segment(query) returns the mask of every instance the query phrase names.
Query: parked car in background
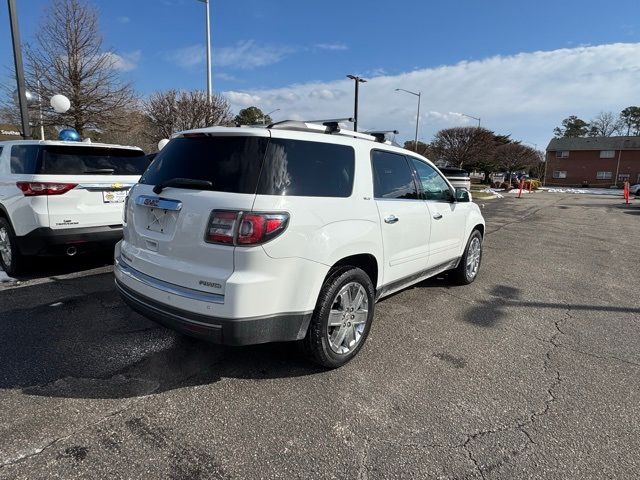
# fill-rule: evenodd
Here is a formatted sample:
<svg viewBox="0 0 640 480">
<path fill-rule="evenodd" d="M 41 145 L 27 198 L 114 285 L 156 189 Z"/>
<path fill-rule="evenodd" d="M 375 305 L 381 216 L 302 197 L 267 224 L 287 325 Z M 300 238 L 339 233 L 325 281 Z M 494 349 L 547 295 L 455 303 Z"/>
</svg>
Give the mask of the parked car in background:
<svg viewBox="0 0 640 480">
<path fill-rule="evenodd" d="M 124 238 L 115 249 L 115 282 L 126 303 L 148 318 L 189 335 L 220 343 L 238 345 L 280 341 L 301 341 L 311 358 L 324 367 L 337 367 L 349 361 L 363 345 L 371 327 L 376 300 L 446 270 L 460 284 L 472 283 L 479 272 L 485 224 L 478 206 L 470 201 L 468 190 L 456 190 L 430 161 L 412 152 L 392 145 L 381 137 L 346 131 L 328 121 L 326 125 L 288 121 L 261 128 L 210 128 L 178 133 L 161 151 L 130 193 L 125 212 Z"/>
<path fill-rule="evenodd" d="M 471 181 L 469 173 L 465 170 L 459 168 L 451 167 L 443 167 L 439 169 L 445 176 L 455 188 L 465 188 L 470 191 L 471 185 Z"/>
<path fill-rule="evenodd" d="M 10 275 L 18 273 L 24 262 L 24 257 L 33 255 L 58 254 L 74 255 L 79 252 L 102 247 L 111 247 L 122 237 L 122 216 L 124 200 L 130 187 L 136 182 L 149 164 L 143 151 L 136 147 L 91 143 L 29 140 L 0 142 L 0 266 Z"/>
<path fill-rule="evenodd" d="M 630 194 L 638 196 L 640 196 L 640 184 L 635 184 L 637 185 L 631 185 L 629 189 L 630 193 Z"/>
</svg>

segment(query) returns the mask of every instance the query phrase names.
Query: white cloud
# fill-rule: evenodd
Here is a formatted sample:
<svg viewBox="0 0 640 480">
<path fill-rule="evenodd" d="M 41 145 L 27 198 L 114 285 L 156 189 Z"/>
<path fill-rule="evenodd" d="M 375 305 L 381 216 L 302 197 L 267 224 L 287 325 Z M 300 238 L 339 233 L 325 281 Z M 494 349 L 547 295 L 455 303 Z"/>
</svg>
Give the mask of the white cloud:
<svg viewBox="0 0 640 480">
<path fill-rule="evenodd" d="M 580 47 L 500 56 L 373 78 L 360 89 L 360 125 L 364 128 L 388 129 L 397 128 L 402 139 L 411 139 L 416 117 L 416 97 L 393 91 L 398 88 L 422 92 L 421 137 L 428 141 L 437 129 L 456 125 L 475 125 L 474 121 L 458 114 L 463 113 L 482 118 L 482 125 L 499 133 L 510 134 L 515 138 L 545 146 L 551 137 L 553 128 L 569 115 L 574 114 L 587 119 L 603 110 L 619 111 L 640 97 L 640 43 Z M 229 98 L 235 108 L 247 106 L 246 97 L 260 99 L 253 102 L 263 109 L 280 108 L 279 118 L 332 118 L 352 116 L 353 81 L 341 79 L 329 82 L 317 82 L 244 92 L 244 104 L 234 101 L 242 92 L 233 92 Z"/>
<path fill-rule="evenodd" d="M 261 45 L 252 40 L 247 40 L 230 47 L 223 47 L 216 50 L 214 59 L 214 63 L 220 66 L 230 67 L 242 69 L 250 69 L 278 63 L 296 50 L 288 46 L 268 45 Z"/>
<path fill-rule="evenodd" d="M 279 62 L 289 55 L 295 52 L 295 48 L 279 45 L 267 45 L 259 44 L 252 40 L 244 40 L 232 46 L 215 48 L 212 55 L 214 65 L 228 68 L 245 70 L 274 64 Z M 165 58 L 183 68 L 190 68 L 204 63 L 206 52 L 204 45 L 192 45 L 182 48 L 173 50 L 166 53 Z"/>
<path fill-rule="evenodd" d="M 342 43 L 318 43 L 313 46 L 317 49 L 324 50 L 337 51 L 341 51 L 348 50 L 348 46 Z"/>
<path fill-rule="evenodd" d="M 223 93 L 234 106 L 239 107 L 238 109 L 259 104 L 263 100 L 259 96 L 241 92 L 229 91 Z"/>
<path fill-rule="evenodd" d="M 117 18 L 117 21 L 122 24 L 127 24 L 131 22 L 131 18 L 127 16 L 121 16 Z"/>
<path fill-rule="evenodd" d="M 109 52 L 104 55 L 112 59 L 114 69 L 119 70 L 125 72 L 130 71 L 136 69 L 140 60 L 142 55 L 140 50 L 136 50 L 131 52 L 119 54 Z"/>
</svg>

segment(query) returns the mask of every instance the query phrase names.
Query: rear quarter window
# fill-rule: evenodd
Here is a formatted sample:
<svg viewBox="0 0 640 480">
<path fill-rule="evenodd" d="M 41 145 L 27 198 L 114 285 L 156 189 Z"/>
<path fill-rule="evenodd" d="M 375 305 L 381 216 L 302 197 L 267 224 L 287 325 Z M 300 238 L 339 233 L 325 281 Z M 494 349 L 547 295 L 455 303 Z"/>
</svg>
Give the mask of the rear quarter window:
<svg viewBox="0 0 640 480">
<path fill-rule="evenodd" d="M 10 171 L 14 174 L 33 174 L 37 173 L 38 165 L 38 159 L 39 145 L 12 145 L 10 152 Z"/>
<path fill-rule="evenodd" d="M 269 144 L 258 188 L 258 194 L 271 195 L 325 197 L 348 197 L 352 194 L 353 185 L 355 156 L 354 149 L 349 146 L 318 142 L 281 139 L 272 139 Z"/>
</svg>

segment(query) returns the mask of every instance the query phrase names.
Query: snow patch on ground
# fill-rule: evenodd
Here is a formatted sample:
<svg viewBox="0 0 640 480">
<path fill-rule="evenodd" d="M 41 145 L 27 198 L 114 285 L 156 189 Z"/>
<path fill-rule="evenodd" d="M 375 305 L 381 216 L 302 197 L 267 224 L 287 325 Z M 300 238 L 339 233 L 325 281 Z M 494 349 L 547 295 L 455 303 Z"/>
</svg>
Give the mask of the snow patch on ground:
<svg viewBox="0 0 640 480">
<path fill-rule="evenodd" d="M 492 194 L 496 197 L 494 198 L 504 198 L 504 196 L 495 189 L 490 188 L 486 188 L 479 191 L 482 193 L 487 193 Z M 499 191 L 503 191 L 504 190 L 499 190 Z"/>
<path fill-rule="evenodd" d="M 565 188 L 543 187 L 542 190 L 551 193 L 563 193 L 582 194 L 603 195 L 618 196 L 622 196 L 623 193 L 621 189 L 590 188 Z"/>
</svg>

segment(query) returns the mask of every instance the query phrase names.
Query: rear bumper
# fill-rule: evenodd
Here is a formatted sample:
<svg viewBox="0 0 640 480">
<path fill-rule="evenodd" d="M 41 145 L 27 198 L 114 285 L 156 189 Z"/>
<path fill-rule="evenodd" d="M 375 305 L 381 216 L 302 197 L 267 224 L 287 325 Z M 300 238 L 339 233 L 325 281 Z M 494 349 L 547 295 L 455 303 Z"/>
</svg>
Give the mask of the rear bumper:
<svg viewBox="0 0 640 480">
<path fill-rule="evenodd" d="M 17 237 L 17 241 L 20 252 L 24 255 L 32 255 L 64 253 L 66 247 L 73 246 L 80 250 L 102 247 L 111 247 L 121 239 L 123 230 L 121 225 L 115 225 L 111 226 L 105 226 L 81 228 L 59 229 L 53 229 L 46 227 L 37 228 L 26 235 Z"/>
<path fill-rule="evenodd" d="M 230 319 L 203 315 L 175 308 L 139 294 L 116 279 L 115 284 L 124 301 L 135 311 L 153 321 L 184 334 L 209 341 L 213 343 L 238 346 L 274 342 L 299 340 L 304 338 L 312 313 L 289 313 L 264 317 Z"/>
</svg>

